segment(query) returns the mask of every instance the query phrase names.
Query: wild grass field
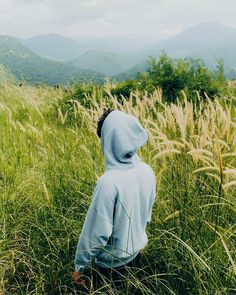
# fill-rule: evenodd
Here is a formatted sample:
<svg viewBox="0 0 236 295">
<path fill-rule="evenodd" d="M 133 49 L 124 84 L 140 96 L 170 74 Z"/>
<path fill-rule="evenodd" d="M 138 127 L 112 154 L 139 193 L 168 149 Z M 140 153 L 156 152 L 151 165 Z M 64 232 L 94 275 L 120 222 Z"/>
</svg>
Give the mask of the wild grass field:
<svg viewBox="0 0 236 295">
<path fill-rule="evenodd" d="M 87 108 L 77 100 L 65 99 L 64 90 L 45 87 L 14 86 L 6 83 L 0 87 L 0 295 L 37 294 L 103 294 L 110 286 L 104 286 L 104 291 L 94 291 L 92 285 L 87 287 L 87 291 L 81 291 L 72 284 L 71 275 L 76 246 L 97 178 L 104 172 L 103 159 L 98 138 L 96 134 L 96 122 L 105 108 L 112 107 L 135 115 L 148 130 L 149 140 L 139 153 L 142 159 L 152 166 L 156 174 L 157 184 L 157 198 L 152 215 L 152 222 L 147 228 L 149 243 L 143 251 L 142 270 L 135 269 L 130 273 L 126 290 L 120 290 L 122 294 L 132 294 L 137 287 L 142 294 L 197 294 L 201 295 L 236 294 L 236 97 L 230 95 L 213 100 L 209 98 L 202 101 L 189 102 L 183 92 L 183 99 L 172 104 L 163 101 L 161 91 L 157 89 L 152 95 L 135 93 L 127 100 L 119 100 L 111 95 L 108 88 L 105 98 L 100 92 L 87 97 Z M 110 294 L 120 294 L 115 291 L 106 291 Z"/>
</svg>

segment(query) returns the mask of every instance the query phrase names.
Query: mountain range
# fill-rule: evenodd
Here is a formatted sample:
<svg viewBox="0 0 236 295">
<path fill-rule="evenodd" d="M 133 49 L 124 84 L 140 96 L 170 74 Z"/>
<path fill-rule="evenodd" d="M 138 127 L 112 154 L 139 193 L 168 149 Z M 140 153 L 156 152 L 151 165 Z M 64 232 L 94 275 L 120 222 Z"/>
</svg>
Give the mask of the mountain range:
<svg viewBox="0 0 236 295">
<path fill-rule="evenodd" d="M 204 23 L 188 29 L 180 33 L 173 37 L 148 47 L 141 49 L 134 53 L 143 58 L 137 65 L 125 72 L 115 75 L 118 80 L 133 78 L 139 72 L 145 71 L 147 67 L 147 57 L 155 57 L 157 58 L 164 52 L 173 58 L 185 58 L 202 59 L 208 68 L 215 69 L 218 60 L 223 58 L 225 71 L 227 78 L 236 78 L 236 29 L 224 26 L 218 23 Z"/>
<path fill-rule="evenodd" d="M 5 71 L 5 75 L 10 76 L 9 75 L 13 76 L 20 82 L 25 82 L 31 84 L 44 84 L 53 85 L 61 83 L 64 84 L 71 83 L 75 81 L 89 81 L 87 80 L 104 81 L 103 75 L 94 71 L 83 70 L 73 66 L 67 64 L 63 62 L 54 61 L 40 56 L 32 51 L 26 47 L 18 40 L 12 37 L 0 35 L 0 56 L 1 76 Z"/>
<path fill-rule="evenodd" d="M 61 61 L 67 61 L 72 59 L 77 58 L 88 51 L 111 52 L 117 54 L 128 53 L 143 47 L 143 42 L 132 39 L 127 38 L 118 36 L 114 37 L 109 37 L 101 39 L 89 38 L 81 38 L 79 41 L 53 33 L 42 35 L 36 36 L 23 40 L 19 39 L 23 44 L 31 50 L 40 55 L 54 60 Z"/>
<path fill-rule="evenodd" d="M 164 52 L 174 58 L 199 58 L 203 59 L 208 67 L 212 69 L 216 66 L 216 61 L 220 58 L 224 59 L 225 69 L 225 73 L 231 78 L 236 77 L 236 29 L 224 26 L 218 23 L 204 23 L 185 30 L 175 36 L 152 45 L 144 46 L 143 42 L 123 37 L 110 37 L 99 40 L 95 39 L 80 39 L 79 41 L 56 34 L 50 34 L 35 36 L 26 40 L 0 35 L 0 61 L 1 69 L 4 68 L 7 73 L 16 77 L 18 81 L 24 81 L 35 84 L 40 83 L 46 83 L 52 85 L 59 83 L 70 83 L 77 80 L 83 81 L 94 80 L 102 82 L 105 77 L 114 77 L 119 80 L 135 77 L 138 72 L 146 70 L 148 57 L 152 56 L 158 58 L 158 56 Z"/>
<path fill-rule="evenodd" d="M 145 56 L 149 55 L 150 56 L 158 57 L 161 53 L 163 51 L 172 57 L 177 58 L 187 58 L 189 57 L 197 59 L 201 58 L 205 61 L 206 65 L 210 68 L 214 68 L 216 64 L 216 59 L 224 59 L 225 67 L 226 74 L 232 71 L 236 66 L 236 29 L 230 28 L 217 23 L 206 23 L 190 28 L 167 40 L 166 40 L 147 48 L 140 52 Z"/>
</svg>

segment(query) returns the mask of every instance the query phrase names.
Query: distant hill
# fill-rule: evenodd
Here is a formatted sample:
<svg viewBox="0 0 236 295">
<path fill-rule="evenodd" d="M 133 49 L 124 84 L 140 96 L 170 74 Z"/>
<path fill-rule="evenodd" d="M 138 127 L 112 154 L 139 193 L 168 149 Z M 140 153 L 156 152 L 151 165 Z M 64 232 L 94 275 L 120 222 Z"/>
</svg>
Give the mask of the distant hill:
<svg viewBox="0 0 236 295">
<path fill-rule="evenodd" d="M 194 27 L 187 29 L 173 37 L 143 49 L 135 51 L 135 55 L 140 56 L 140 60 L 142 59 L 136 66 L 124 72 L 118 74 L 114 78 L 119 80 L 128 78 L 126 77 L 134 78 L 141 69 L 145 70 L 147 64 L 142 60 L 146 60 L 151 56 L 157 58 L 164 52 L 173 58 L 186 58 L 203 59 L 207 67 L 214 69 L 217 63 L 217 59 L 224 58 L 225 72 L 227 77 L 230 78 L 235 77 L 236 57 L 236 29 L 230 28 L 217 23 L 205 23 Z"/>
<path fill-rule="evenodd" d="M 172 57 L 177 58 L 184 58 L 189 57 L 198 58 L 202 58 L 210 68 L 214 68 L 216 64 L 216 59 L 223 58 L 225 62 L 225 70 L 227 74 L 236 66 L 236 29 L 230 28 L 217 23 L 205 23 L 194 27 L 190 28 L 167 40 L 161 42 L 146 49 L 139 53 L 145 56 L 159 56 L 163 51 Z"/>
<path fill-rule="evenodd" d="M 128 70 L 124 72 L 121 72 L 117 74 L 112 77 L 114 81 L 118 81 L 131 80 L 136 78 L 138 73 L 141 73 L 146 72 L 148 64 L 146 60 L 144 60 L 142 61 L 133 67 Z"/>
<path fill-rule="evenodd" d="M 131 79 L 135 77 L 138 72 L 146 71 L 147 65 L 147 59 L 151 56 L 158 58 L 164 52 L 174 58 L 193 58 L 197 59 L 202 58 L 210 69 L 216 68 L 216 60 L 220 58 L 224 59 L 226 77 L 233 78 L 236 76 L 235 72 L 236 64 L 236 29 L 230 28 L 217 23 L 204 23 L 185 30 L 173 37 L 155 44 L 142 48 L 142 42 L 122 37 L 112 37 L 101 39 L 81 38 L 80 42 L 55 34 L 51 34 L 36 36 L 27 40 L 20 41 L 8 36 L 0 36 L 0 64 L 2 64 L 7 72 L 16 76 L 18 80 L 24 80 L 30 83 L 47 83 L 51 85 L 58 83 L 67 83 L 77 80 L 90 80 L 103 81 L 105 76 L 113 77 L 118 80 Z"/>
<path fill-rule="evenodd" d="M 109 37 L 101 39 L 89 38 L 81 38 L 78 42 L 69 38 L 63 37 L 57 34 L 52 34 L 37 36 L 24 41 L 23 44 L 39 55 L 55 60 L 70 60 L 66 65 L 73 66 L 86 70 L 99 72 L 106 76 L 115 76 L 119 79 L 130 77 L 134 77 L 137 73 L 145 69 L 146 60 L 151 56 L 157 57 L 164 52 L 174 58 L 202 58 L 208 67 L 212 69 L 216 67 L 216 59 L 223 58 L 225 63 L 225 71 L 228 77 L 232 77 L 235 71 L 233 70 L 236 65 L 236 29 L 224 26 L 218 23 L 204 23 L 183 31 L 175 36 L 155 44 L 147 46 L 143 48 L 143 42 L 123 37 Z"/>
<path fill-rule="evenodd" d="M 101 39 L 91 38 L 80 38 L 78 42 L 83 49 L 83 50 L 86 49 L 85 52 L 89 50 L 98 50 L 115 53 L 130 53 L 138 49 L 144 48 L 144 44 L 142 40 L 132 39 L 134 38 L 129 38 L 121 36 L 109 36 L 111 37 L 99 38 Z"/>
<path fill-rule="evenodd" d="M 23 45 L 34 52 L 39 55 L 53 60 L 62 61 L 70 60 L 78 57 L 88 51 L 93 50 L 103 51 L 117 53 L 127 53 L 138 49 L 143 47 L 143 42 L 141 41 L 131 39 L 124 37 L 109 37 L 100 39 L 92 38 L 82 38 L 78 41 L 70 38 L 64 37 L 58 34 L 50 33 L 51 34 L 38 35 L 25 40 L 20 39 Z"/>
<path fill-rule="evenodd" d="M 139 53 L 147 55 L 154 55 L 164 49 L 167 53 L 176 55 L 177 56 L 187 56 L 200 51 L 205 50 L 209 50 L 213 48 L 213 46 L 222 46 L 222 40 L 227 41 L 235 37 L 236 29 L 230 28 L 222 25 L 218 23 L 204 23 L 185 30 L 175 36 L 163 41 L 148 47 L 147 47 Z"/>
<path fill-rule="evenodd" d="M 2 65 L 8 73 L 10 73 L 15 76 L 17 80 L 33 84 L 45 83 L 50 85 L 54 85 L 60 83 L 68 83 L 79 80 L 85 81 L 90 80 L 103 80 L 103 76 L 93 71 L 88 71 L 79 69 L 61 62 L 52 61 L 41 57 L 34 53 L 30 50 L 24 46 L 18 41 L 12 37 L 0 35 L 0 65 Z"/>
<path fill-rule="evenodd" d="M 78 42 L 72 39 L 64 37 L 58 34 L 50 33 L 52 34 L 39 35 L 25 40 L 21 40 L 22 44 L 40 56 L 48 58 L 59 61 L 63 61 L 75 58 L 85 52 Z"/>
<path fill-rule="evenodd" d="M 133 54 L 133 55 L 125 53 L 112 53 L 100 50 L 89 50 L 81 56 L 76 59 L 72 60 L 69 64 L 76 66 L 81 69 L 94 70 L 108 76 L 112 76 L 125 71 L 135 66 L 140 60 L 139 56 Z"/>
</svg>

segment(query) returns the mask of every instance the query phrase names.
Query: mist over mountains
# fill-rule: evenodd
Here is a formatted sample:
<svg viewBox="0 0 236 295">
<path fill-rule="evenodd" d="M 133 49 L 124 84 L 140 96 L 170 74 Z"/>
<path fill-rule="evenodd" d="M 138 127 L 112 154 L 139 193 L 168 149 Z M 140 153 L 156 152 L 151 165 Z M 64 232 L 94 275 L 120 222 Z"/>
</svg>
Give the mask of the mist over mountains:
<svg viewBox="0 0 236 295">
<path fill-rule="evenodd" d="M 218 23 L 204 23 L 191 28 L 187 29 L 173 37 L 155 44 L 144 47 L 144 43 L 124 38 L 111 38 L 100 40 L 94 40 L 89 43 L 85 41 L 78 42 L 64 37 L 63 43 L 59 47 L 59 42 L 63 37 L 54 34 L 35 37 L 28 40 L 25 44 L 31 41 L 30 49 L 38 53 L 39 55 L 50 56 L 56 60 L 60 51 L 64 54 L 63 59 L 66 60 L 75 59 L 75 63 L 78 67 L 91 70 L 92 69 L 107 75 L 114 75 L 137 66 L 141 62 L 145 60 L 150 56 L 158 57 L 163 51 L 172 57 L 177 58 L 184 58 L 188 57 L 205 59 L 206 65 L 212 68 L 216 65 L 216 59 L 223 58 L 225 62 L 225 67 L 226 73 L 230 72 L 236 65 L 236 29 L 224 26 Z M 69 53 L 68 48 L 71 48 L 71 54 Z M 49 39 L 51 43 L 48 45 Z M 76 49 L 78 54 L 76 56 Z"/>
<path fill-rule="evenodd" d="M 22 44 L 29 48 L 31 50 L 40 55 L 51 59 L 63 61 L 67 61 L 80 56 L 84 54 L 88 51 L 95 51 L 102 52 L 102 51 L 110 53 L 120 54 L 133 52 L 139 48 L 143 48 L 143 42 L 134 39 L 130 39 L 125 37 L 109 37 L 101 39 L 91 38 L 82 38 L 78 41 L 53 33 L 42 35 L 32 37 L 25 40 L 21 40 Z"/>
<path fill-rule="evenodd" d="M 14 75 L 19 81 L 24 81 L 35 84 L 40 83 L 46 83 L 52 85 L 59 83 L 68 83 L 79 80 L 87 81 L 89 80 L 104 81 L 105 77 L 115 77 L 119 80 L 135 77 L 138 72 L 145 71 L 147 65 L 147 61 L 150 56 L 157 57 L 164 52 L 174 58 L 193 58 L 197 59 L 202 58 L 210 69 L 215 68 L 217 59 L 224 58 L 225 70 L 226 75 L 230 78 L 236 77 L 236 29 L 230 28 L 217 23 L 205 23 L 185 30 L 175 36 L 155 44 L 146 46 L 142 41 L 131 40 L 123 37 L 111 37 L 99 40 L 95 39 L 87 39 L 75 40 L 55 34 L 51 34 L 35 36 L 26 40 L 0 35 L 0 64 L 10 75 Z"/>
<path fill-rule="evenodd" d="M 44 58 L 31 51 L 15 38 L 7 36 L 0 36 L 0 56 L 1 74 L 4 68 L 5 75 L 8 77 L 13 75 L 17 81 L 21 82 L 25 82 L 31 84 L 43 84 L 43 83 L 51 85 L 60 84 L 58 83 L 66 84 L 71 83 L 75 81 L 99 80 L 103 80 L 102 74 L 77 68 L 73 66 L 70 66 L 63 62 L 59 62 Z"/>
<path fill-rule="evenodd" d="M 35 36 L 31 38 L 25 40 L 21 40 L 22 44 L 37 54 L 43 57 L 58 61 L 63 61 L 75 58 L 84 53 L 84 49 L 77 41 L 57 34 L 51 33 L 50 34 Z"/>
<path fill-rule="evenodd" d="M 225 65 L 225 69 L 226 73 L 230 72 L 236 65 L 236 29 L 230 28 L 217 23 L 206 23 L 190 28 L 167 40 L 161 42 L 151 47 L 146 48 L 143 52 L 144 56 L 148 55 L 157 57 L 161 52 L 163 50 L 172 57 L 177 58 L 185 58 L 189 57 L 196 58 L 202 58 L 206 63 L 208 67 L 212 68 L 216 65 L 216 60 L 220 58 L 224 59 Z"/>
</svg>

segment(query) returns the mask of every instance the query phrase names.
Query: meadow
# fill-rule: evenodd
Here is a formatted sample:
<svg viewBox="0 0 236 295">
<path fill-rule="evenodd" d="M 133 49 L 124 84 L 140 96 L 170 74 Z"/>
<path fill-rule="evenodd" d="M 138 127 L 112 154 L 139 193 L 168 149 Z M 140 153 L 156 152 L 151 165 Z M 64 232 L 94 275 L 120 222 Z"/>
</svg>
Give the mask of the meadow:
<svg viewBox="0 0 236 295">
<path fill-rule="evenodd" d="M 129 99 L 118 99 L 112 95 L 108 85 L 105 97 L 102 91 L 86 96 L 86 105 L 68 96 L 62 88 L 16 86 L 6 83 L 0 86 L 0 295 L 27 294 L 104 294 L 106 289 L 108 294 L 120 294 L 105 285 L 103 290 L 93 290 L 93 285 L 87 286 L 87 290 L 80 290 L 72 283 L 71 276 L 76 246 L 97 178 L 104 172 L 104 166 L 99 139 L 96 134 L 96 123 L 105 108 L 112 107 L 135 115 L 147 129 L 149 134 L 149 141 L 139 152 L 140 157 L 152 167 L 156 174 L 157 184 L 157 197 L 152 215 L 152 221 L 147 228 L 149 243 L 142 251 L 142 269 L 133 269 L 128 278 L 126 290 L 121 290 L 121 294 L 133 294 L 135 289 L 139 289 L 140 294 L 210 294 L 236 294 L 236 96 L 226 95 L 215 99 L 209 98 L 202 100 L 198 97 L 191 103 L 183 92 L 182 99 L 170 104 L 163 99 L 161 89 L 156 89 L 152 94 L 132 92 Z"/>
</svg>

